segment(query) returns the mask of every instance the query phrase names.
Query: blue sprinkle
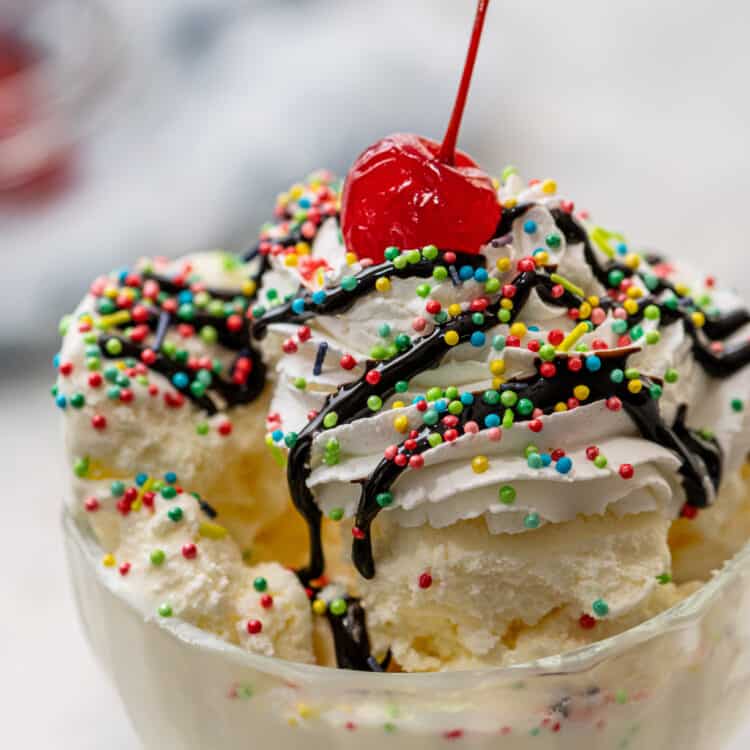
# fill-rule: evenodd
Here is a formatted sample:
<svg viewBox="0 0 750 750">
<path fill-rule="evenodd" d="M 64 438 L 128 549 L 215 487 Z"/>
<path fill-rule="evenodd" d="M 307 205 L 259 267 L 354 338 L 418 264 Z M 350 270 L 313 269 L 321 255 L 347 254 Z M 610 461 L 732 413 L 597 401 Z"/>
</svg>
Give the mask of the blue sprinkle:
<svg viewBox="0 0 750 750">
<path fill-rule="evenodd" d="M 485 426 L 488 428 L 498 427 L 501 422 L 499 415 L 495 414 L 490 414 L 485 417 L 484 422 Z"/>
<path fill-rule="evenodd" d="M 534 234 L 537 230 L 537 225 L 535 221 L 531 220 L 528 220 L 524 223 L 523 228 L 524 232 L 528 234 Z"/>
<path fill-rule="evenodd" d="M 528 325 L 527 328 L 530 331 L 536 332 L 540 331 L 540 327 L 537 325 Z"/>
<path fill-rule="evenodd" d="M 546 252 L 546 249 L 542 247 L 538 247 L 540 248 L 536 248 L 533 252 L 532 255 L 535 256 L 541 253 Z"/>
<path fill-rule="evenodd" d="M 167 483 L 172 484 L 176 482 L 177 480 L 177 476 L 175 472 L 171 471 L 164 473 L 164 479 Z"/>
<path fill-rule="evenodd" d="M 284 435 L 283 431 L 279 429 L 273 431 L 271 435 L 273 440 L 277 442 L 283 439 Z"/>
<path fill-rule="evenodd" d="M 473 278 L 474 274 L 474 269 L 469 265 L 465 265 L 460 268 L 458 273 L 459 277 L 462 281 L 467 281 Z"/>
<path fill-rule="evenodd" d="M 312 293 L 312 300 L 314 304 L 319 305 L 324 303 L 327 297 L 326 292 L 322 290 L 319 290 Z"/>
<path fill-rule="evenodd" d="M 189 290 L 182 290 L 178 296 L 178 300 L 180 304 L 187 304 L 193 302 L 193 293 Z"/>
<path fill-rule="evenodd" d="M 120 285 L 124 284 L 130 272 L 128 268 L 121 268 L 117 273 L 117 278 Z"/>
<path fill-rule="evenodd" d="M 475 281 L 483 283 L 487 281 L 488 277 L 488 273 L 486 269 L 482 268 L 477 268 L 474 272 L 473 276 Z"/>
<path fill-rule="evenodd" d="M 297 315 L 301 315 L 305 309 L 305 302 L 304 298 L 297 298 L 292 301 L 291 306 L 292 311 Z"/>
<path fill-rule="evenodd" d="M 443 412 L 447 410 L 448 406 L 448 401 L 442 398 L 435 401 L 433 405 L 435 410 L 439 412 Z"/>
<path fill-rule="evenodd" d="M 536 469 L 540 469 L 544 466 L 542 456 L 537 453 L 530 453 L 527 459 L 527 463 L 530 468 Z"/>
<path fill-rule="evenodd" d="M 505 346 L 506 340 L 505 336 L 499 335 L 495 335 L 492 341 L 492 345 L 494 349 L 499 351 L 503 350 Z"/>
<path fill-rule="evenodd" d="M 571 470 L 572 466 L 572 460 L 566 456 L 562 456 L 556 463 L 555 467 L 559 473 L 563 474 L 567 474 Z"/>
<path fill-rule="evenodd" d="M 472 333 L 470 340 L 471 344 L 475 347 L 481 347 L 485 345 L 486 341 L 486 337 L 484 333 L 480 331 L 476 331 Z"/>
<path fill-rule="evenodd" d="M 543 467 L 547 467 L 551 465 L 552 461 L 551 455 L 548 453 L 541 453 L 540 456 Z"/>
<path fill-rule="evenodd" d="M 65 396 L 63 394 L 59 394 L 55 399 L 56 405 L 61 409 L 65 409 L 67 405 L 67 401 Z"/>
<path fill-rule="evenodd" d="M 319 344 L 316 354 L 316 356 L 313 368 L 313 375 L 318 376 L 322 373 L 322 367 L 328 348 L 328 343 L 324 341 Z"/>
<path fill-rule="evenodd" d="M 416 404 L 422 401 L 426 401 L 426 397 L 423 395 L 418 395 L 413 398 L 412 404 Z"/>
<path fill-rule="evenodd" d="M 135 483 L 138 487 L 143 486 L 148 479 L 148 474 L 141 472 L 136 475 L 135 479 Z"/>
<path fill-rule="evenodd" d="M 298 203 L 299 207 L 305 209 L 310 208 L 311 204 L 309 197 L 301 197 L 298 201 Z"/>
<path fill-rule="evenodd" d="M 468 406 L 474 403 L 474 395 L 469 392 L 465 392 L 461 394 L 460 399 L 461 403 L 465 406 Z"/>
<path fill-rule="evenodd" d="M 619 243 L 616 249 L 618 254 L 622 255 L 626 255 L 628 251 L 628 246 L 624 243 Z"/>
<path fill-rule="evenodd" d="M 185 388 L 189 383 L 189 378 L 187 374 L 183 372 L 178 372 L 173 375 L 172 380 L 173 385 L 179 389 Z"/>
<path fill-rule="evenodd" d="M 598 356 L 594 355 L 590 355 L 586 357 L 585 365 L 587 369 L 591 372 L 595 372 L 601 369 L 602 364 L 601 360 Z"/>
<path fill-rule="evenodd" d="M 56 353 L 58 354 L 55 354 L 52 361 L 53 361 L 53 368 L 58 369 L 60 364 L 61 358 L 61 357 L 60 353 Z"/>
</svg>

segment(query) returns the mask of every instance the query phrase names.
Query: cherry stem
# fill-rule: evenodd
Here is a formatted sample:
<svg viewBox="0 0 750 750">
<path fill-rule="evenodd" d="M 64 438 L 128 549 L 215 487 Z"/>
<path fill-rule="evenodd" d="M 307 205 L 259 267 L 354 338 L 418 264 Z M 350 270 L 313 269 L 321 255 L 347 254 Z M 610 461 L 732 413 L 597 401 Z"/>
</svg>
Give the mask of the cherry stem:
<svg viewBox="0 0 750 750">
<path fill-rule="evenodd" d="M 466 59 L 459 87 L 454 106 L 438 157 L 440 161 L 450 165 L 455 164 L 455 156 L 458 134 L 469 90 L 480 41 L 489 0 L 478 0 L 476 15 Z"/>
</svg>

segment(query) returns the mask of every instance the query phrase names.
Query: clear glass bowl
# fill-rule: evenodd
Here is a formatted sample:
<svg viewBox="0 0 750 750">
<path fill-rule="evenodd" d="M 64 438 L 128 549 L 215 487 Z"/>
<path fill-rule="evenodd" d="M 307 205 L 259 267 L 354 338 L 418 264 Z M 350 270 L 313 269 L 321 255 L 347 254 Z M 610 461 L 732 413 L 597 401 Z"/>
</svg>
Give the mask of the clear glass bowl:
<svg viewBox="0 0 750 750">
<path fill-rule="evenodd" d="M 368 674 L 309 666 L 253 655 L 178 620 L 159 620 L 139 607 L 101 564 L 102 551 L 85 523 L 65 513 L 63 524 L 69 562 L 80 612 L 92 647 L 116 686 L 144 746 L 149 749 L 220 750 L 254 747 L 326 749 L 425 748 L 449 746 L 506 750 L 561 748 L 596 750 L 720 750 L 746 713 L 750 695 L 750 545 L 744 548 L 721 573 L 678 606 L 621 635 L 574 652 L 510 668 L 433 674 Z"/>
</svg>

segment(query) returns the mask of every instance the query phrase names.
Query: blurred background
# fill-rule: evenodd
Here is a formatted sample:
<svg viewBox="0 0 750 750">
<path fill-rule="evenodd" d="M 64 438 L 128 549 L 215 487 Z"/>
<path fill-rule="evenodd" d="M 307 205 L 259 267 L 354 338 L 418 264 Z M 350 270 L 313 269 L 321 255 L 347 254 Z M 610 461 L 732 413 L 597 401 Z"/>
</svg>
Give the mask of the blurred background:
<svg viewBox="0 0 750 750">
<path fill-rule="evenodd" d="M 0 546 L 0 598 L 12 604 L 8 617 L 0 618 L 0 702 L 24 707 L 10 712 L 11 748 L 133 748 L 137 745 L 119 706 L 87 652 L 73 615 L 56 526 L 62 476 L 57 449 L 56 413 L 48 392 L 59 317 L 71 310 L 94 275 L 148 254 L 179 254 L 202 248 L 244 249 L 270 213 L 276 193 L 320 165 L 342 173 L 364 147 L 390 131 L 408 130 L 439 138 L 443 133 L 459 76 L 475 5 L 475 0 L 131 0 L 0 0 L 0 405 L 4 426 L 0 440 L 6 486 L 5 545 Z M 739 0 L 632 2 L 495 3 L 491 8 L 459 144 L 493 174 L 512 162 L 528 177 L 554 177 L 564 192 L 609 227 L 626 231 L 632 241 L 699 260 L 726 283 L 750 293 L 745 261 L 750 184 L 749 5 Z"/>
</svg>

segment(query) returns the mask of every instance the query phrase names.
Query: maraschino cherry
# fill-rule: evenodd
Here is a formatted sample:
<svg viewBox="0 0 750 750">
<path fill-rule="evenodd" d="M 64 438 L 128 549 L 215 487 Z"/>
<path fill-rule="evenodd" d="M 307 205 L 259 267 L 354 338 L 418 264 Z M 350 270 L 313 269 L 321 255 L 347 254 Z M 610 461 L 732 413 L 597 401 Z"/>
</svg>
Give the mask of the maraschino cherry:
<svg viewBox="0 0 750 750">
<path fill-rule="evenodd" d="M 443 249 L 476 254 L 492 235 L 500 219 L 501 209 L 491 180 L 467 154 L 456 150 L 457 137 L 465 105 L 489 0 L 479 0 L 474 26 L 460 85 L 449 124 L 442 144 L 414 134 L 394 134 L 379 141 L 360 154 L 347 176 L 342 197 L 342 231 L 346 246 L 360 257 L 382 263 L 386 247 L 413 248 L 433 244 Z"/>
</svg>

